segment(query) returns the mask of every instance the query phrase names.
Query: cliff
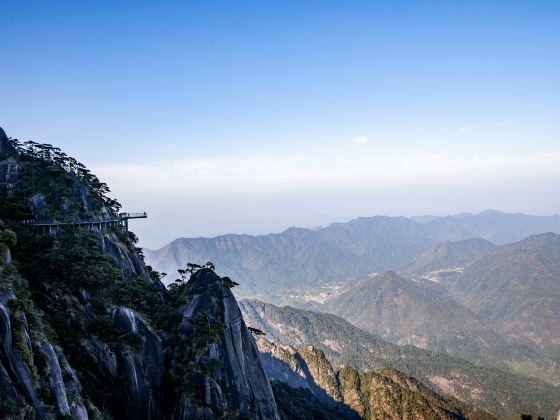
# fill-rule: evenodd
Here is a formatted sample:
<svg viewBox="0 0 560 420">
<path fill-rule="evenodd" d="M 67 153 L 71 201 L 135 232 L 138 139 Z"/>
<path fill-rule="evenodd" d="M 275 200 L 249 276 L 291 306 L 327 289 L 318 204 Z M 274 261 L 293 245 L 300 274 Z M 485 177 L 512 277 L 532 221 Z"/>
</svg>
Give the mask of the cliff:
<svg viewBox="0 0 560 420">
<path fill-rule="evenodd" d="M 309 345 L 296 349 L 292 347 L 272 343 L 260 337 L 257 342 L 265 361 L 265 367 L 271 377 L 293 388 L 303 388 L 309 390 L 314 397 L 330 408 L 331 413 L 336 412 L 338 418 L 393 419 L 467 419 L 493 419 L 494 417 L 485 412 L 451 398 L 443 397 L 433 392 L 416 380 L 393 369 L 382 369 L 361 373 L 349 366 L 342 366 L 337 372 L 321 350 Z M 330 397 L 330 402 L 325 399 Z"/>
<path fill-rule="evenodd" d="M 183 318 L 179 328 L 178 341 L 172 356 L 171 367 L 173 373 L 180 379 L 182 384 L 188 387 L 197 384 L 190 393 L 180 396 L 177 415 L 181 418 L 211 418 L 213 413 L 219 413 L 226 417 L 277 418 L 276 405 L 272 394 L 272 390 L 259 357 L 259 353 L 252 335 L 247 329 L 233 293 L 212 270 L 207 268 L 198 271 L 187 283 L 187 297 L 183 312 Z M 185 371 L 185 362 L 194 368 Z"/>
<path fill-rule="evenodd" d="M 107 196 L 109 189 L 82 165 L 50 145 L 24 144 L 11 140 L 0 129 L 0 417 L 8 419 L 25 418 L 45 419 L 70 417 L 80 419 L 233 418 L 278 419 L 276 403 L 252 336 L 245 325 L 233 294 L 211 269 L 203 269 L 168 290 L 161 282 L 159 274 L 145 265 L 134 234 L 117 225 L 84 228 L 59 226 L 46 233 L 26 221 L 112 220 L 121 206 Z"/>
</svg>

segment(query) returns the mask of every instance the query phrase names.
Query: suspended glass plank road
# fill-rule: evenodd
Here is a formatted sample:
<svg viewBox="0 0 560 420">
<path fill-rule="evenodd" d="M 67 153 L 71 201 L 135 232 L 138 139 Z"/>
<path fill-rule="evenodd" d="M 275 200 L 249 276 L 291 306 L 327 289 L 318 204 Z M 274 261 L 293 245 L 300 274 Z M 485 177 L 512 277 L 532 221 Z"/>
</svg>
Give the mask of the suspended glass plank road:
<svg viewBox="0 0 560 420">
<path fill-rule="evenodd" d="M 119 216 L 119 220 L 123 222 L 125 228 L 128 232 L 128 220 L 131 219 L 136 219 L 147 218 L 147 213 L 145 212 L 141 212 L 143 213 L 120 213 Z"/>
</svg>

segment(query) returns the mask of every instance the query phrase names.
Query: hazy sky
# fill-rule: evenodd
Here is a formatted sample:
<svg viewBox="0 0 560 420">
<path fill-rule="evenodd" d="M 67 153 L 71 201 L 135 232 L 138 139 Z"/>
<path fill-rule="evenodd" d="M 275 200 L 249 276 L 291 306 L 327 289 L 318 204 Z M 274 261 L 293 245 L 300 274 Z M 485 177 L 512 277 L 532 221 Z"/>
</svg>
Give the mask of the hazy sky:
<svg viewBox="0 0 560 420">
<path fill-rule="evenodd" d="M 560 1 L 232 1 L 36 2 L 3 0 L 0 4 L 0 124 L 10 136 L 55 144 L 92 168 L 110 186 L 127 211 L 149 211 L 150 218 L 132 225 L 146 247 L 159 247 L 175 237 L 229 233 L 260 233 L 279 231 L 291 225 L 310 227 L 367 215 L 443 214 L 492 208 L 540 214 L 560 213 Z"/>
</svg>

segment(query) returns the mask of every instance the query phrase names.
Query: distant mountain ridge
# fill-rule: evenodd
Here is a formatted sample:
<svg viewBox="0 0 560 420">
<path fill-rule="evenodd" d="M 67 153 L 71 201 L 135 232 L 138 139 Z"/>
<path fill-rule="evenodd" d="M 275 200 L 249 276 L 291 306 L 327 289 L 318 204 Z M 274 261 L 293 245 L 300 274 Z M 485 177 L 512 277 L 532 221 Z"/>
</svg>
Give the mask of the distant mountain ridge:
<svg viewBox="0 0 560 420">
<path fill-rule="evenodd" d="M 481 238 L 473 238 L 459 241 L 453 241 L 447 240 L 439 244 L 425 252 L 415 257 L 413 261 L 402 269 L 402 272 L 412 274 L 423 273 L 456 267 L 464 267 L 479 258 L 487 255 L 499 248 L 491 242 Z"/>
<path fill-rule="evenodd" d="M 230 234 L 211 238 L 179 238 L 158 250 L 145 250 L 146 261 L 156 269 L 170 274 L 169 281 L 173 281 L 177 269 L 182 267 L 188 262 L 200 262 L 213 261 L 219 270 L 235 278 L 241 284 L 237 292 L 239 296 L 256 297 L 275 302 L 281 302 L 286 299 L 286 290 L 301 287 L 314 287 L 387 270 L 398 270 L 410 263 L 414 257 L 443 241 L 480 238 L 499 244 L 516 241 L 532 234 L 548 232 L 560 232 L 560 216 L 531 216 L 520 214 L 509 214 L 496 211 L 487 211 L 477 214 L 463 214 L 455 216 L 423 218 L 422 223 L 409 218 L 379 216 L 358 218 L 345 223 L 334 223 L 326 227 L 315 229 L 291 228 L 281 233 L 255 236 Z"/>
</svg>

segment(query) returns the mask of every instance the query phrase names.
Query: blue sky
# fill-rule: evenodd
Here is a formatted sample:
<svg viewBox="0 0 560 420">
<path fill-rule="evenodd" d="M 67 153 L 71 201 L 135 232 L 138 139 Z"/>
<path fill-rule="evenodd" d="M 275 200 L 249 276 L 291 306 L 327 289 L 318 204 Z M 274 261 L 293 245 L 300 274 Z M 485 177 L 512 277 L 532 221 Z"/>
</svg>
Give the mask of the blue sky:
<svg viewBox="0 0 560 420">
<path fill-rule="evenodd" d="M 150 210 L 156 219 L 138 226 L 147 246 L 158 246 L 175 237 L 233 232 L 257 233 L 279 230 L 291 224 L 307 226 L 368 214 L 408 214 L 477 211 L 490 207 L 544 214 L 560 212 L 559 194 L 560 140 L 560 3 L 556 1 L 321 1 L 80 2 L 5 2 L 1 3 L 0 123 L 10 136 L 56 144 L 99 172 L 126 207 Z"/>
</svg>

